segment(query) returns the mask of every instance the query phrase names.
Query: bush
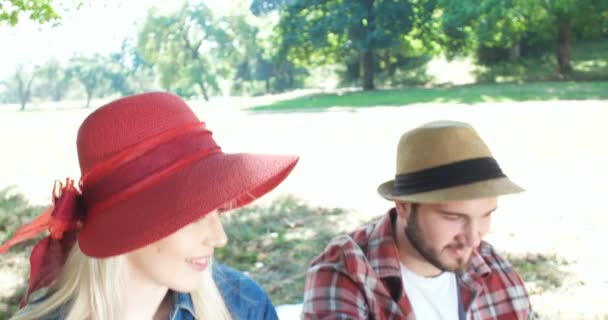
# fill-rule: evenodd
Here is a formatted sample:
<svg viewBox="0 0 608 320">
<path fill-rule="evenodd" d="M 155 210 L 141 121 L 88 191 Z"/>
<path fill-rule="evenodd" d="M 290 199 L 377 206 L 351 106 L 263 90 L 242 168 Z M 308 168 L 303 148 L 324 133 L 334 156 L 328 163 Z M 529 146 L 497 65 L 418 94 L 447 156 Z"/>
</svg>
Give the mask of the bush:
<svg viewBox="0 0 608 320">
<path fill-rule="evenodd" d="M 24 196 L 16 191 L 16 187 L 6 187 L 0 191 L 0 243 L 2 243 L 9 239 L 10 237 L 19 226 L 30 221 L 41 213 L 46 208 L 43 206 L 31 206 Z"/>
</svg>

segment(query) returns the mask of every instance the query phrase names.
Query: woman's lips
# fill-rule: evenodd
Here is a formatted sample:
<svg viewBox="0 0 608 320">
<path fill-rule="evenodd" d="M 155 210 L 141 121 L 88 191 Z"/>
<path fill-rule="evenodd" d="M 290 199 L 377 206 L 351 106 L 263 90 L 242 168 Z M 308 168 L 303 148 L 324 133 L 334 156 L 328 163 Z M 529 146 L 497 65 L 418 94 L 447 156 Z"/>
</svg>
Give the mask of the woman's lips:
<svg viewBox="0 0 608 320">
<path fill-rule="evenodd" d="M 186 259 L 186 261 L 194 270 L 199 271 L 199 272 L 204 270 L 208 267 L 211 256 L 205 256 L 203 257 L 192 258 Z"/>
</svg>

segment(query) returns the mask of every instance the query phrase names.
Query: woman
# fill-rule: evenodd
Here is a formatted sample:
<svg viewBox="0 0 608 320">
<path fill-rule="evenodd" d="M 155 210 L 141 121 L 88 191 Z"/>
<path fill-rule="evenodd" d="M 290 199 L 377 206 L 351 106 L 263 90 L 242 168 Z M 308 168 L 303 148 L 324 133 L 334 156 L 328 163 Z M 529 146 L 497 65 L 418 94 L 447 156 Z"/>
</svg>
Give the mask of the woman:
<svg viewBox="0 0 608 320">
<path fill-rule="evenodd" d="M 93 112 L 83 123 L 78 131 L 77 144 L 81 175 L 78 187 L 68 178 L 64 184 L 56 183 L 53 193 L 54 205 L 31 223 L 19 229 L 11 240 L 0 248 L 0 254 L 17 242 L 31 238 L 47 228 L 51 234 L 35 245 L 30 258 L 31 268 L 29 288 L 23 303 L 27 304 L 12 319 L 95 319 L 277 319 L 275 310 L 267 296 L 257 284 L 243 275 L 224 266 L 211 263 L 214 249 L 224 246 L 227 240 L 219 218 L 221 212 L 243 206 L 270 191 L 286 178 L 299 159 L 294 156 L 285 156 L 223 153 L 205 126 L 178 96 L 159 92 L 130 96 L 110 103 Z"/>
</svg>

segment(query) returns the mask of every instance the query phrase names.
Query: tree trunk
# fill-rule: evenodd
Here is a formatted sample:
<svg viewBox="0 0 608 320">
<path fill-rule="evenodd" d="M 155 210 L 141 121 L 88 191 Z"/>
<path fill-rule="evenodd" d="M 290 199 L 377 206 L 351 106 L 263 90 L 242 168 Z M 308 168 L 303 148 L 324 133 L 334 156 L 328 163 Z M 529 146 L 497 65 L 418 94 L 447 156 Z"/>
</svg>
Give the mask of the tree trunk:
<svg viewBox="0 0 608 320">
<path fill-rule="evenodd" d="M 270 93 L 270 79 L 268 76 L 265 80 L 265 93 L 268 94 Z"/>
<path fill-rule="evenodd" d="M 366 28 L 367 38 L 362 54 L 363 84 L 363 90 L 367 91 L 375 89 L 374 82 L 374 61 L 375 35 L 375 17 L 373 10 L 374 0 L 365 0 L 361 2 L 364 9 L 367 13 L 365 19 L 368 22 L 363 26 Z"/>
<path fill-rule="evenodd" d="M 85 108 L 89 108 L 90 106 L 90 102 L 92 98 L 93 92 L 92 90 L 86 90 L 87 100 L 85 107 Z"/>
<path fill-rule="evenodd" d="M 372 50 L 369 48 L 364 49 L 362 57 L 363 73 L 363 90 L 375 90 L 374 83 L 374 59 Z"/>
<path fill-rule="evenodd" d="M 517 41 L 517 42 L 513 44 L 509 50 L 509 60 L 512 61 L 516 61 L 520 58 L 521 54 L 521 48 L 520 41 Z"/>
<path fill-rule="evenodd" d="M 201 59 L 200 61 L 199 49 L 202 44 L 203 39 L 199 39 L 198 43 L 192 44 L 188 36 L 188 31 L 181 27 L 182 35 L 186 49 L 190 51 L 190 55 L 193 60 L 197 65 L 199 69 L 200 74 L 204 74 L 205 70 L 203 71 Z M 209 100 L 203 77 L 198 76 L 201 77 L 196 81 L 200 88 L 203 95 L 204 101 L 209 101 Z"/>
<path fill-rule="evenodd" d="M 198 80 L 198 84 L 200 88 L 203 95 L 205 101 L 209 101 L 209 100 L 206 88 L 204 83 L 201 79 L 199 82 Z"/>
<path fill-rule="evenodd" d="M 59 91 L 62 89 L 56 89 L 52 94 L 51 100 L 54 102 L 60 102 L 63 96 L 63 92 Z"/>
<path fill-rule="evenodd" d="M 20 78 L 17 78 L 18 84 L 18 93 L 20 104 L 20 111 L 24 111 L 25 109 L 26 104 L 28 100 L 28 94 L 27 94 L 25 86 Z"/>
<path fill-rule="evenodd" d="M 570 63 L 570 49 L 571 35 L 570 22 L 567 20 L 561 20 L 558 25 L 558 36 L 557 67 L 557 71 L 560 75 L 564 75 L 566 76 L 570 74 L 572 70 L 572 67 Z"/>
<path fill-rule="evenodd" d="M 286 71 L 287 78 L 287 82 L 288 88 L 286 89 L 293 89 L 295 86 L 295 77 L 296 67 L 292 65 L 287 65 L 287 73 Z M 286 91 L 285 87 L 282 91 Z"/>
<path fill-rule="evenodd" d="M 31 86 L 34 78 L 34 74 L 33 73 L 29 79 L 26 83 L 24 83 L 25 79 L 24 79 L 18 74 L 16 78 L 16 79 L 18 83 L 18 92 L 20 103 L 20 111 L 24 111 L 26 105 L 29 101 L 31 97 Z M 23 76 L 25 77 L 25 73 Z"/>
</svg>

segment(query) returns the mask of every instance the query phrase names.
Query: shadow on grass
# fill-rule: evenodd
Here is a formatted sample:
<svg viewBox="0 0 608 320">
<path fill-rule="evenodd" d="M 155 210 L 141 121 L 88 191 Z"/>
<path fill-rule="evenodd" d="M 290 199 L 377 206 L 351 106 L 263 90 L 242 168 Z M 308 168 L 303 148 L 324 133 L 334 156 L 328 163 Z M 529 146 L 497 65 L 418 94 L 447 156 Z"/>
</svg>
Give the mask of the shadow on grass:
<svg viewBox="0 0 608 320">
<path fill-rule="evenodd" d="M 378 90 L 370 92 L 357 91 L 340 94 L 322 94 L 300 97 L 293 99 L 279 101 L 269 105 L 260 105 L 252 107 L 248 111 L 257 112 L 265 111 L 280 112 L 314 112 L 325 111 L 335 107 L 349 107 L 354 108 L 388 106 L 401 106 L 419 103 L 459 103 L 472 104 L 484 102 L 525 101 L 554 100 L 573 100 L 608 99 L 608 82 L 559 82 L 511 83 L 503 84 L 482 84 L 434 88 L 409 88 L 386 90 Z"/>
<path fill-rule="evenodd" d="M 216 259 L 248 274 L 262 285 L 269 294 L 274 304 L 299 303 L 302 298 L 306 269 L 313 258 L 321 253 L 331 238 L 342 231 L 338 228 L 340 219 L 345 219 L 348 212 L 342 209 L 332 209 L 313 207 L 303 203 L 294 197 L 286 197 L 277 200 L 267 207 L 252 206 L 232 212 L 224 221 L 224 226 L 230 243 L 225 247 L 216 251 Z"/>
<path fill-rule="evenodd" d="M 535 253 L 537 254 L 513 255 L 506 255 L 506 258 L 518 272 L 525 282 L 530 295 L 538 294 L 562 287 L 564 280 L 570 275 L 561 268 L 570 264 L 570 262 L 559 258 L 554 254 L 546 255 Z"/>
</svg>

